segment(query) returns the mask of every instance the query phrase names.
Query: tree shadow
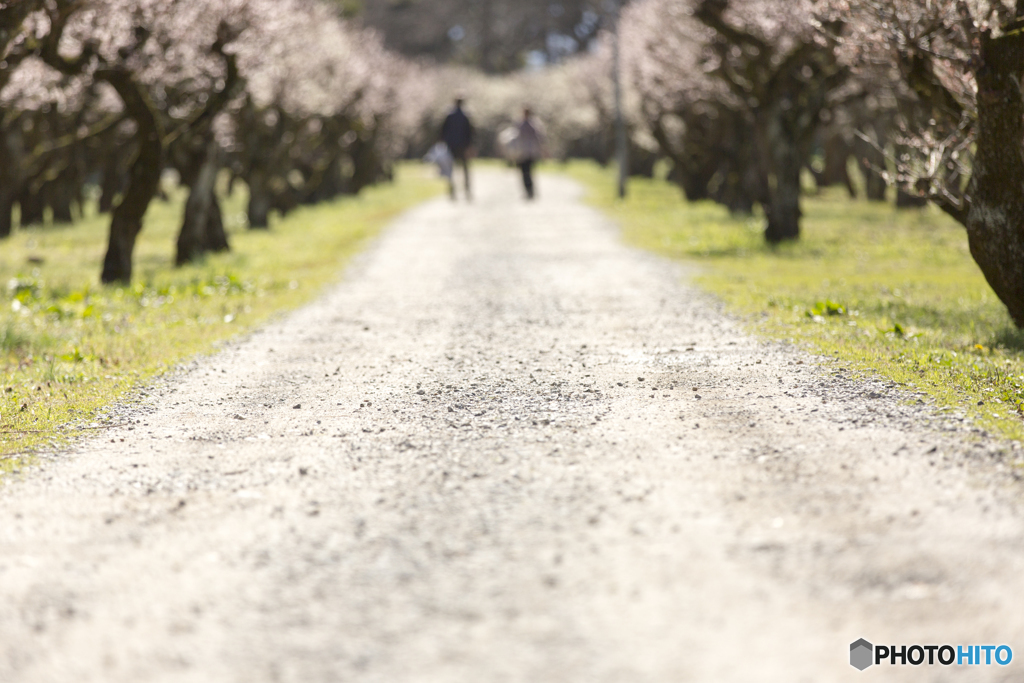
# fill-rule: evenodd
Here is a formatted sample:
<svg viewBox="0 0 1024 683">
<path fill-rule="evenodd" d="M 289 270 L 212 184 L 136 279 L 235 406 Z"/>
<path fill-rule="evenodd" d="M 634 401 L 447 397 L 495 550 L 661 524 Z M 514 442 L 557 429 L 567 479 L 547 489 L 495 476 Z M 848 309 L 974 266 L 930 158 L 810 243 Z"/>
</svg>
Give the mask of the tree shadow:
<svg viewBox="0 0 1024 683">
<path fill-rule="evenodd" d="M 993 336 L 991 341 L 990 346 L 995 347 L 1001 347 L 1011 351 L 1024 352 L 1024 330 L 1008 325 Z"/>
</svg>

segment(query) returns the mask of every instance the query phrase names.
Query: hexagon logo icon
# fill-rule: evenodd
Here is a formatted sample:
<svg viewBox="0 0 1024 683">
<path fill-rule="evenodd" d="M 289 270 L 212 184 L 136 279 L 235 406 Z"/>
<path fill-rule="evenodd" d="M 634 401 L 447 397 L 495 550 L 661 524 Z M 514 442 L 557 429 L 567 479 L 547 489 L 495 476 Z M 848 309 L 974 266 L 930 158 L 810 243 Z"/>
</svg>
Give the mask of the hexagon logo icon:
<svg viewBox="0 0 1024 683">
<path fill-rule="evenodd" d="M 873 645 L 862 638 L 850 644 L 850 665 L 859 670 L 862 671 L 869 667 L 873 664 Z"/>
</svg>

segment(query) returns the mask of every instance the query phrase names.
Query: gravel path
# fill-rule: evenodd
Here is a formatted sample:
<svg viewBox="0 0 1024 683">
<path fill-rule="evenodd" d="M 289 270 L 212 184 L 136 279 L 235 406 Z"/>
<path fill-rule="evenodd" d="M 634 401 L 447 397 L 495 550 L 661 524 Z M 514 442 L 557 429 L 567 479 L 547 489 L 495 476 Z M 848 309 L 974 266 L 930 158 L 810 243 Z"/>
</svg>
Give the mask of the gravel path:
<svg viewBox="0 0 1024 683">
<path fill-rule="evenodd" d="M 976 434 L 885 384 L 855 381 L 838 365 L 749 337 L 710 300 L 686 285 L 680 267 L 621 246 L 611 225 L 579 202 L 579 188 L 566 179 L 542 176 L 538 203 L 520 202 L 513 173 L 479 171 L 475 204 L 432 201 L 398 220 L 322 299 L 157 385 L 141 402 L 116 412 L 123 425 L 19 475 L 0 488 L 0 682 L 266 681 L 667 682 L 906 680 L 1021 681 L 1024 676 L 1024 539 L 1020 452 Z M 875 643 L 1010 644 L 1017 655 L 1009 667 L 877 667 L 860 674 L 847 664 L 850 642 L 862 636 Z"/>
</svg>

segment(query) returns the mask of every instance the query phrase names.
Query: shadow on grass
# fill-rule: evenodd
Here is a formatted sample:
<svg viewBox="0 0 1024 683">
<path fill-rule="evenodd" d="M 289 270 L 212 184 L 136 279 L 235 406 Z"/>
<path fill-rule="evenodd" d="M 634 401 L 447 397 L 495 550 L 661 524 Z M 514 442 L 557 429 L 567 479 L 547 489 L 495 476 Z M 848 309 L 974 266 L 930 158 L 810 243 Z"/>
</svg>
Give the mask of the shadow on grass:
<svg viewBox="0 0 1024 683">
<path fill-rule="evenodd" d="M 995 334 L 991 341 L 990 346 L 1003 348 L 1020 353 L 1024 353 L 1024 330 L 1011 326 L 1007 326 Z"/>
</svg>

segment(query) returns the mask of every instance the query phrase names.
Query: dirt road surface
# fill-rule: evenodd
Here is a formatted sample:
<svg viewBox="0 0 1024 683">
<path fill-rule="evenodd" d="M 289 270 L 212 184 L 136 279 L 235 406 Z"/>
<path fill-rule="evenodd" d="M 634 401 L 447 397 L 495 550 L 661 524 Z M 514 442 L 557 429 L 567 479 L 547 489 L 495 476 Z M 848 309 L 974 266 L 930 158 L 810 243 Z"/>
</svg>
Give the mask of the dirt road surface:
<svg viewBox="0 0 1024 683">
<path fill-rule="evenodd" d="M 566 178 L 541 177 L 539 202 L 523 202 L 512 172 L 479 171 L 475 204 L 431 201 L 395 222 L 320 300 L 176 374 L 115 414 L 116 427 L 9 479 L 0 488 L 0 681 L 7 683 L 176 681 L 560 682 L 1024 681 L 1024 535 L 1020 451 L 981 435 L 886 383 L 851 379 L 845 367 L 751 337 L 707 297 L 686 284 L 681 267 L 621 245 L 613 225 L 580 203 L 580 189 Z M 1009 644 L 1016 658 L 1007 666 L 879 666 L 860 673 L 848 664 L 849 644 L 861 636 L 876 644 Z"/>
</svg>

